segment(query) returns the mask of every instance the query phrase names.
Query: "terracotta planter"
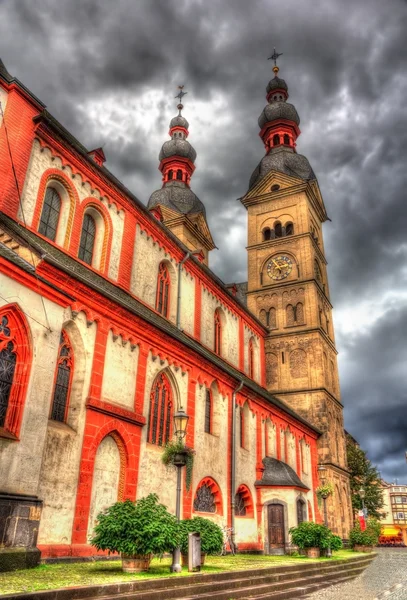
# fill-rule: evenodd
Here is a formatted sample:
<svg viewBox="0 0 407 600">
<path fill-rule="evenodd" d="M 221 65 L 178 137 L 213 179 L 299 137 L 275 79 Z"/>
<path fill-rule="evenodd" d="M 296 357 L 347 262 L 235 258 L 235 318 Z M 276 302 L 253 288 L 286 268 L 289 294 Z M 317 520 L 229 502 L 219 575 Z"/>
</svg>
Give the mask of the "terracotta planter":
<svg viewBox="0 0 407 600">
<path fill-rule="evenodd" d="M 355 544 L 354 548 L 354 551 L 359 552 L 372 552 L 373 550 L 373 546 L 359 545 Z"/>
<path fill-rule="evenodd" d="M 319 558 L 320 556 L 320 548 L 316 547 L 310 547 L 312 548 L 307 548 L 305 549 L 307 557 L 310 558 Z"/>
<path fill-rule="evenodd" d="M 135 573 L 139 572 L 148 571 L 152 557 L 152 554 L 142 555 L 130 555 L 122 554 L 122 571 L 129 573 Z"/>
</svg>

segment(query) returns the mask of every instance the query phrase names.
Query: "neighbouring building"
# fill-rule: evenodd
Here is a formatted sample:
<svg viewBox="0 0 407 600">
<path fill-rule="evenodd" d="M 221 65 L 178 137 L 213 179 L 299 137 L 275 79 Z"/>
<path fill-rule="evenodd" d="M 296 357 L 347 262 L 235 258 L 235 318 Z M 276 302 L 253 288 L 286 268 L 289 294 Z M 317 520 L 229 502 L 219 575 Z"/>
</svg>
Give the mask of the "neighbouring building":
<svg viewBox="0 0 407 600">
<path fill-rule="evenodd" d="M 103 149 L 88 150 L 55 120 L 42 103 L 0 63 L 0 403 L 0 546 L 39 547 L 44 556 L 81 556 L 95 553 L 88 541 L 99 511 L 119 499 L 135 499 L 155 491 L 172 512 L 175 507 L 175 474 L 161 463 L 162 446 L 171 438 L 173 412 L 182 405 L 190 417 L 185 442 L 196 450 L 192 487 L 182 495 L 182 516 L 205 515 L 221 524 L 234 524 L 239 549 L 282 553 L 289 542 L 288 530 L 303 520 L 321 520 L 315 493 L 320 465 L 336 490 L 328 500 L 329 523 L 335 533 L 347 538 L 352 518 L 335 345 L 322 227 L 327 215 L 317 180 L 307 158 L 297 153 L 296 140 L 300 133 L 298 113 L 288 100 L 288 85 L 275 73 L 267 88 L 267 104 L 258 121 L 266 152 L 250 179 L 248 191 L 241 199 L 248 212 L 248 282 L 225 285 L 208 267 L 210 251 L 214 248 L 204 206 L 190 188 L 197 154 L 188 140 L 189 124 L 181 112 L 170 121 L 170 139 L 163 144 L 159 159 L 163 187 L 151 194 L 147 207 L 107 170 Z M 231 457 L 235 430 L 235 461 Z"/>
<path fill-rule="evenodd" d="M 383 509 L 386 515 L 381 520 L 382 524 L 382 528 L 380 540 L 380 544 L 390 544 L 397 545 L 401 542 L 407 545 L 407 485 L 402 485 L 394 483 L 390 484 L 383 481 L 382 484 L 384 504 Z"/>
</svg>

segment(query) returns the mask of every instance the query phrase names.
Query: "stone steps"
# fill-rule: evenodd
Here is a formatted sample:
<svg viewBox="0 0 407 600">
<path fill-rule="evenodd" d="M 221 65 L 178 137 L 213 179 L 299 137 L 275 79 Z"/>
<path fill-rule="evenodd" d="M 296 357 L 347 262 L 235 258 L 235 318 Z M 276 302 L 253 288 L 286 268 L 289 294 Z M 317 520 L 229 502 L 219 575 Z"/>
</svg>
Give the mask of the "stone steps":
<svg viewBox="0 0 407 600">
<path fill-rule="evenodd" d="M 371 554 L 366 556 L 343 560 L 275 566 L 242 571 L 231 571 L 219 573 L 201 573 L 185 577 L 172 576 L 167 578 L 78 587 L 19 594 L 5 597 L 9 600 L 95 600 L 179 600 L 236 600 L 240 599 L 265 600 L 269 598 L 273 600 L 293 599 L 305 596 L 321 588 L 354 578 L 365 570 L 376 555 Z"/>
</svg>

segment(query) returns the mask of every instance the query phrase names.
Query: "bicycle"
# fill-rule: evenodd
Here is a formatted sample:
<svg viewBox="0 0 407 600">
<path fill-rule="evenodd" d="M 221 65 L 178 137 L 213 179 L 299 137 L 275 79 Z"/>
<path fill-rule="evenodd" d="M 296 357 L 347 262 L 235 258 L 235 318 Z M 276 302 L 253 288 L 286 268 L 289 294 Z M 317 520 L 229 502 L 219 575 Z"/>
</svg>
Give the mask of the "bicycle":
<svg viewBox="0 0 407 600">
<path fill-rule="evenodd" d="M 222 549 L 219 555 L 221 556 L 225 556 L 228 552 L 227 551 L 227 547 L 229 546 L 231 554 L 234 556 L 237 552 L 237 547 L 232 538 L 233 528 L 223 527 L 223 544 Z"/>
</svg>

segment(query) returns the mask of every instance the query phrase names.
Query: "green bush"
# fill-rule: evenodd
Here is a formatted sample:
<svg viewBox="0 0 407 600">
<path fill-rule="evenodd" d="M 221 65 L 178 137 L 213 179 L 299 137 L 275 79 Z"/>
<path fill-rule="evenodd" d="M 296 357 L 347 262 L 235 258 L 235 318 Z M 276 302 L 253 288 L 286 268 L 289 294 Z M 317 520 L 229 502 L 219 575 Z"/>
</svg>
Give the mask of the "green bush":
<svg viewBox="0 0 407 600">
<path fill-rule="evenodd" d="M 162 554 L 173 550 L 178 545 L 179 535 L 179 528 L 176 518 L 168 512 L 165 506 L 158 503 L 158 495 L 151 494 L 146 497 L 142 498 L 135 502 L 128 500 L 114 504 L 98 515 L 98 522 L 94 530 L 94 535 L 90 543 L 99 550 L 106 550 L 131 555 Z"/>
<path fill-rule="evenodd" d="M 342 545 L 342 540 L 340 536 L 333 534 L 331 534 L 330 543 L 330 547 L 332 551 L 337 551 L 341 549 L 343 544 Z"/>
<path fill-rule="evenodd" d="M 182 554 L 188 554 L 188 534 L 193 532 L 200 533 L 201 537 L 201 552 L 207 554 L 217 554 L 222 550 L 223 544 L 223 531 L 217 524 L 210 520 L 202 517 L 195 517 L 192 519 L 188 519 L 180 521 L 180 544 Z"/>
<path fill-rule="evenodd" d="M 290 529 L 292 543 L 296 545 L 301 549 L 316 547 L 320 548 L 321 550 L 329 548 L 333 550 L 339 550 L 342 546 L 342 542 L 339 536 L 333 535 L 330 529 L 324 525 L 308 521 L 304 521 L 298 526 Z"/>
<path fill-rule="evenodd" d="M 372 546 L 377 545 L 378 541 L 380 535 L 381 527 L 380 523 L 375 519 L 369 518 L 366 524 L 366 528 L 363 532 L 358 521 L 350 532 L 349 538 L 352 549 L 355 545 Z"/>
</svg>

